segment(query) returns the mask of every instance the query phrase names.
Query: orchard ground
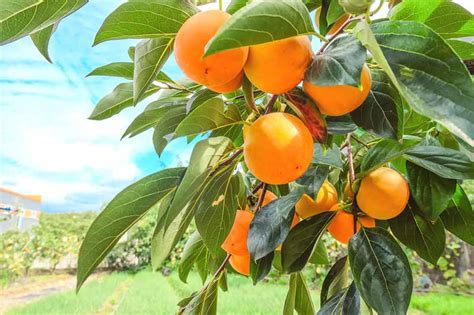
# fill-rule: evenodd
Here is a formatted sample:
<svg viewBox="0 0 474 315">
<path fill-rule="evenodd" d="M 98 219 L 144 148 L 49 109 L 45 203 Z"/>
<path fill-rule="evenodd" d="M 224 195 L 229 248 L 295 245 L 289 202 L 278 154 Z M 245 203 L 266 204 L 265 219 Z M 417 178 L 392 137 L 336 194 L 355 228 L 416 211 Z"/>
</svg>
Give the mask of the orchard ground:
<svg viewBox="0 0 474 315">
<path fill-rule="evenodd" d="M 176 310 L 176 303 L 181 299 L 188 296 L 202 285 L 200 280 L 196 274 L 190 274 L 188 286 L 181 284 L 176 272 L 167 277 L 160 274 L 145 270 L 135 274 L 123 272 L 101 275 L 86 284 L 77 296 L 72 288 L 63 292 L 49 295 L 42 298 L 34 299 L 20 307 L 14 307 L 5 312 L 6 315 L 81 314 L 174 314 Z M 285 276 L 281 280 L 252 286 L 251 280 L 230 274 L 229 279 L 229 291 L 219 295 L 218 314 L 279 314 L 283 306 L 287 290 L 287 280 Z M 474 300 L 472 296 L 457 295 L 442 292 L 442 287 L 438 291 L 425 294 L 419 293 L 414 294 L 411 303 L 409 313 L 418 315 L 425 314 L 461 314 L 465 315 L 474 314 Z M 319 291 L 312 286 L 311 293 L 315 306 L 319 306 Z"/>
</svg>

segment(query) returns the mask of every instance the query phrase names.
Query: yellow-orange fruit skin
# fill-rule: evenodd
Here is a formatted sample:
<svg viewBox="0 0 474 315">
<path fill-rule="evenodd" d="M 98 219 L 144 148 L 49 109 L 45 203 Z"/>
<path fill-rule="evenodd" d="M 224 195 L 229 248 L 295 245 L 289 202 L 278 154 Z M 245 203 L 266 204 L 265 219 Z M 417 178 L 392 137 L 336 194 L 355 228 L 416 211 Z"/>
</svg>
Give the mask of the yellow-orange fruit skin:
<svg viewBox="0 0 474 315">
<path fill-rule="evenodd" d="M 328 181 L 325 181 L 321 187 L 316 197 L 316 201 L 306 194 L 304 194 L 300 200 L 296 203 L 295 208 L 296 211 L 299 216 L 304 219 L 321 213 L 329 210 L 338 203 L 338 196 L 336 188 Z"/>
<path fill-rule="evenodd" d="M 236 271 L 243 275 L 248 276 L 250 275 L 250 254 L 245 254 L 247 255 L 240 255 L 242 256 L 236 255 L 232 255 L 229 260 L 229 262 L 235 271 Z"/>
<path fill-rule="evenodd" d="M 385 220 L 393 218 L 399 215 L 406 207 L 409 199 L 410 193 L 408 184 L 404 177 L 394 170 L 386 167 L 382 167 L 373 171 L 362 179 L 359 190 L 356 197 L 359 208 L 365 213 L 371 217 L 381 220 Z"/>
<path fill-rule="evenodd" d="M 221 246 L 223 250 L 230 254 L 240 256 L 249 254 L 247 244 L 247 240 L 250 224 L 253 219 L 254 215 L 248 208 L 244 211 L 245 210 L 237 210 L 233 225 L 227 237 Z M 274 193 L 270 191 L 266 191 L 264 198 L 262 202 L 262 206 L 265 206 L 269 203 L 278 198 Z M 261 189 L 257 191 L 256 196 L 259 198 L 263 190 Z"/>
<path fill-rule="evenodd" d="M 354 234 L 353 219 L 353 215 L 343 211 L 338 211 L 335 216 L 333 220 L 328 227 L 328 231 L 336 240 L 344 244 L 348 244 L 349 240 Z M 375 227 L 375 219 L 368 217 L 359 217 L 357 224 L 357 231 L 361 230 L 360 229 L 360 221 L 364 227 L 370 228 Z M 338 209 L 332 209 L 337 210 Z"/>
<path fill-rule="evenodd" d="M 313 150 L 313 140 L 309 131 L 302 121 L 290 114 L 278 112 L 265 115 L 256 120 L 251 126 L 247 127 L 244 144 L 244 156 L 245 162 L 251 173 L 257 178 L 263 182 L 269 184 L 286 184 L 302 176 L 309 166 L 312 158 Z"/>
<path fill-rule="evenodd" d="M 176 36 L 174 44 L 174 52 L 176 61 L 181 70 L 194 82 L 207 86 L 212 86 L 216 87 L 224 85 L 235 79 L 240 74 L 247 59 L 248 51 L 247 47 L 238 48 L 224 51 L 202 58 L 205 51 L 205 47 L 209 41 L 217 32 L 224 22 L 232 16 L 227 13 L 217 10 L 211 10 L 198 13 L 187 20 L 181 27 Z"/>
<path fill-rule="evenodd" d="M 235 90 L 239 89 L 242 83 L 243 76 L 243 72 L 241 72 L 237 77 L 233 79 L 229 82 L 222 85 L 218 85 L 208 86 L 208 89 L 217 93 L 222 93 L 222 94 L 234 92 Z"/>
<path fill-rule="evenodd" d="M 237 210 L 236 216 L 231 230 L 222 245 L 223 250 L 230 254 L 235 255 L 244 255 L 248 254 L 247 242 L 247 238 L 250 224 L 254 216 L 254 214 L 248 211 L 241 210 Z"/>
<path fill-rule="evenodd" d="M 311 43 L 307 36 L 299 36 L 257 45 L 250 47 L 247 62 L 244 67 L 245 73 L 249 80 L 259 89 L 267 93 L 276 94 L 281 94 L 289 91 L 299 84 L 304 77 L 304 73 L 310 62 L 312 57 Z"/>
<path fill-rule="evenodd" d="M 327 33 L 327 35 L 334 35 L 339 29 L 349 18 L 349 14 L 345 14 L 339 18 L 330 29 Z M 318 29 L 320 24 L 319 22 L 321 13 L 321 9 L 318 8 L 316 11 L 315 18 L 315 22 Z"/>
<path fill-rule="evenodd" d="M 361 74 L 361 88 L 347 85 L 329 86 L 316 86 L 307 81 L 304 81 L 303 86 L 304 90 L 315 102 L 317 106 L 323 114 L 330 116 L 341 116 L 350 113 L 359 107 L 365 100 L 369 94 L 372 84 L 372 80 L 369 68 L 364 64 Z"/>
</svg>

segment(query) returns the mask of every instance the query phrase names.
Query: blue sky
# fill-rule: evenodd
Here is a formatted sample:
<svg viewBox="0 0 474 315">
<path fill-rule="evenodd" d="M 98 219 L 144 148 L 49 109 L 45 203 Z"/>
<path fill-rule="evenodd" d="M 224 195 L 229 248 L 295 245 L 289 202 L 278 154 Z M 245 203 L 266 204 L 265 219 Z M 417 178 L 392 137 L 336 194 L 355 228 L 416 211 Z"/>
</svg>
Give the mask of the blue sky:
<svg viewBox="0 0 474 315">
<path fill-rule="evenodd" d="M 92 1 L 61 23 L 51 41 L 50 50 L 54 65 L 47 63 L 27 37 L 0 49 L 0 186 L 24 193 L 42 194 L 44 199 L 44 211 L 70 211 L 97 210 L 125 186 L 146 175 L 164 167 L 176 165 L 180 161 L 187 162 L 191 148 L 183 141 L 174 141 L 159 160 L 153 149 L 150 132 L 133 138 L 120 141 L 120 137 L 130 122 L 147 103 L 140 104 L 137 108 L 124 110 L 121 114 L 105 121 L 91 121 L 86 119 L 99 99 L 122 80 L 102 77 L 83 78 L 95 67 L 114 61 L 128 61 L 127 48 L 136 41 L 118 41 L 104 43 L 92 48 L 93 39 L 103 20 L 122 1 L 112 0 Z M 172 58 L 165 68 L 166 73 L 176 78 L 182 77 Z"/>
<path fill-rule="evenodd" d="M 93 39 L 104 18 L 123 1 L 117 0 L 92 0 L 83 8 L 62 22 L 51 40 L 50 51 L 54 64 L 48 64 L 37 51 L 28 37 L 0 48 L 0 186 L 24 193 L 43 194 L 43 209 L 50 212 L 98 210 L 118 192 L 129 184 L 144 176 L 160 169 L 188 161 L 192 146 L 181 140 L 175 141 L 169 145 L 161 158 L 156 157 L 151 140 L 151 131 L 131 139 L 120 141 L 120 137 L 129 124 L 148 102 L 144 102 L 135 108 L 126 109 L 119 115 L 104 121 L 91 121 L 86 119 L 99 99 L 111 90 L 121 80 L 101 77 L 83 78 L 95 67 L 116 61 L 128 61 L 127 48 L 136 41 L 119 41 L 107 42 L 92 48 Z M 171 58 L 163 71 L 175 78 L 183 76 Z M 456 1 L 472 11 L 474 4 L 471 0 Z"/>
</svg>

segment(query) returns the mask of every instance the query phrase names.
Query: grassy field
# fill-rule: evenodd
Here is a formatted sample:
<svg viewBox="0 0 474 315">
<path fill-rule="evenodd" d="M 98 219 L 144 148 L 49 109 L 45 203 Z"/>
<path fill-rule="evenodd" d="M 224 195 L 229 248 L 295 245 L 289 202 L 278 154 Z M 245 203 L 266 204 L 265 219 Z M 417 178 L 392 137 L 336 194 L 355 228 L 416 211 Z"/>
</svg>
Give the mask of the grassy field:
<svg viewBox="0 0 474 315">
<path fill-rule="evenodd" d="M 84 286 L 77 297 L 73 291 L 57 294 L 9 311 L 7 315 L 66 314 L 172 314 L 176 312 L 176 304 L 181 298 L 186 297 L 201 286 L 200 280 L 191 274 L 188 285 L 181 283 L 175 273 L 169 277 L 164 277 L 159 273 L 153 273 L 149 271 L 143 271 L 134 275 L 123 273 L 114 273 L 91 282 Z M 264 283 L 254 287 L 248 279 L 231 275 L 229 279 L 229 292 L 219 294 L 218 314 L 281 314 L 287 288 L 285 285 Z M 424 295 L 414 295 L 409 314 L 454 314 L 469 315 L 474 314 L 474 299 L 467 297 L 444 294 L 431 293 Z M 313 291 L 312 295 L 315 305 L 319 305 L 319 292 Z"/>
</svg>

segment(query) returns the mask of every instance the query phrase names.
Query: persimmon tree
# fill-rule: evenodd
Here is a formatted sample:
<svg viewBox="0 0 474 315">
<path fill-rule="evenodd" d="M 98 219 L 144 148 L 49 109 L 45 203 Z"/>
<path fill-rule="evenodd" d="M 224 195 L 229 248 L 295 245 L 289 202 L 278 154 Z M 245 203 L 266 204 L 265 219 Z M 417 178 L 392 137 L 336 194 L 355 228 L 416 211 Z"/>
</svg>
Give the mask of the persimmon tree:
<svg viewBox="0 0 474 315">
<path fill-rule="evenodd" d="M 158 211 L 151 249 L 153 268 L 158 269 L 193 221 L 196 227 L 185 248 L 178 271 L 183 283 L 194 268 L 203 279 L 203 288 L 179 303 L 179 314 L 216 314 L 218 290 L 228 291 L 227 272 L 240 272 L 257 284 L 274 268 L 291 275 L 283 313 L 315 314 L 303 271 L 306 265 L 326 263 L 327 253 L 321 236 L 328 231 L 339 242 L 347 244 L 347 255 L 334 262 L 322 286 L 318 314 L 357 314 L 366 309 L 382 314 L 406 314 L 413 289 L 412 271 L 402 248 L 407 247 L 429 263 L 435 264 L 445 250 L 446 230 L 470 244 L 474 244 L 474 212 L 461 182 L 474 177 L 472 157 L 474 138 L 474 85 L 468 68 L 474 56 L 474 45 L 467 38 L 474 35 L 474 20 L 470 12 L 449 0 L 388 0 L 390 10 L 387 18 L 374 18 L 383 7 L 384 0 L 235 0 L 225 9 L 203 12 L 189 0 L 134 0 L 123 3 L 107 17 L 97 33 L 94 44 L 121 39 L 142 39 L 129 50 L 130 62 L 114 62 L 95 69 L 88 75 L 121 77 L 125 80 L 99 102 L 89 118 L 102 121 L 149 99 L 148 104 L 121 137 L 133 137 L 153 128 L 153 145 L 159 157 L 169 142 L 182 137 L 196 142 L 187 167 L 170 168 L 156 172 L 127 187 L 112 200 L 92 224 L 80 249 L 77 274 L 77 291 L 125 233 L 149 211 Z M 59 21 L 88 1 L 52 1 L 5 0 L 0 4 L 1 44 L 29 35 L 48 61 L 47 44 Z M 173 54 L 176 62 L 189 79 L 174 80 L 160 70 Z"/>
</svg>

